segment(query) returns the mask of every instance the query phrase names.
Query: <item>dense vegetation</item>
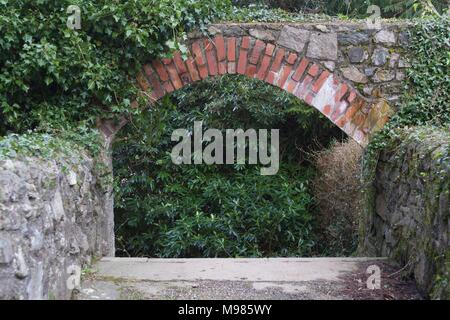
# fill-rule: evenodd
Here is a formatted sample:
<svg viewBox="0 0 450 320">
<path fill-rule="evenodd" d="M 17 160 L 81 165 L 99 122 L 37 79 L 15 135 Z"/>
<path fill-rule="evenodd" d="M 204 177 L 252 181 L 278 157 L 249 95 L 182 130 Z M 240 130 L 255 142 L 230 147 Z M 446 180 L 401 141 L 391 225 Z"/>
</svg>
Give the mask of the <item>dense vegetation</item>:
<svg viewBox="0 0 450 320">
<path fill-rule="evenodd" d="M 371 4 L 381 5 L 383 17 L 409 17 L 427 14 L 442 15 L 448 6 L 448 1 L 428 0 L 379 0 L 325 1 L 267 0 L 263 1 L 185 0 L 161 0 L 75 1 L 82 9 L 82 30 L 71 30 L 66 27 L 68 0 L 0 0 L 0 135 L 16 133 L 0 139 L 0 158 L 13 156 L 18 153 L 52 158 L 54 149 L 71 153 L 72 146 L 62 141 L 69 140 L 88 147 L 94 153 L 98 153 L 97 135 L 93 128 L 98 117 L 123 116 L 133 119 L 118 141 L 115 153 L 119 248 L 123 254 L 170 256 L 229 256 L 306 255 L 317 252 L 317 242 L 323 240 L 314 233 L 316 208 L 310 182 L 315 175 L 301 150 L 312 148 L 314 138 L 326 145 L 330 138 L 340 135 L 323 118 L 284 93 L 257 83 L 241 80 L 232 82 L 227 78 L 202 83 L 176 93 L 162 102 L 159 107 L 140 114 L 140 108 L 130 108 L 131 101 L 140 96 L 134 78 L 142 62 L 175 49 L 187 50 L 181 43 L 187 31 L 197 26 L 202 29 L 212 20 L 267 21 L 299 21 L 315 17 L 338 16 L 342 19 L 367 17 L 366 9 Z M 388 147 L 393 138 L 399 137 L 398 128 L 422 125 L 449 128 L 449 17 L 418 22 L 412 33 L 412 66 L 400 110 L 385 129 L 371 143 L 366 159 L 366 179 L 370 181 L 378 151 Z M 175 128 L 189 128 L 194 120 L 203 119 L 207 127 L 224 128 L 282 128 L 282 166 L 278 175 L 271 178 L 261 177 L 254 166 L 215 167 L 201 166 L 176 167 L 169 163 L 170 142 L 169 133 Z M 348 247 L 340 248 L 336 249 L 347 254 Z M 349 236 L 350 248 L 355 237 Z"/>
<path fill-rule="evenodd" d="M 331 136 L 340 136 L 339 130 L 312 108 L 305 106 L 296 98 L 276 88 L 243 78 L 225 77 L 219 79 L 209 80 L 177 92 L 128 126 L 117 140 L 114 153 L 116 181 L 116 219 L 119 254 L 170 257 L 213 257 L 310 255 L 316 248 L 315 236 L 313 230 L 315 208 L 310 186 L 314 171 L 304 160 L 303 148 L 309 148 L 314 141 L 325 144 Z M 193 165 L 177 166 L 172 163 L 169 152 L 174 144 L 170 139 L 172 131 L 177 128 L 186 128 L 192 130 L 193 120 L 203 121 L 205 131 L 208 127 L 221 129 L 232 128 L 280 128 L 281 169 L 276 176 L 261 176 L 257 165 Z"/>
</svg>

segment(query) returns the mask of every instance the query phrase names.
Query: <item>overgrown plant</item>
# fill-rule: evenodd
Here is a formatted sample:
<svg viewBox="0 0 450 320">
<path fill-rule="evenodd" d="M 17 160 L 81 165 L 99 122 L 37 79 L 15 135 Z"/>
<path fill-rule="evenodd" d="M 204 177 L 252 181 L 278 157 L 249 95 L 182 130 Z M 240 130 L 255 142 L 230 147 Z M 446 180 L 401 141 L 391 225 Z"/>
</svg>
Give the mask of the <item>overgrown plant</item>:
<svg viewBox="0 0 450 320">
<path fill-rule="evenodd" d="M 92 126 L 98 117 L 124 116 L 138 112 L 138 108 L 130 108 L 130 103 L 140 96 L 134 80 L 141 63 L 175 49 L 187 50 L 181 43 L 187 31 L 196 26 L 203 30 L 213 19 L 223 17 L 230 5 L 227 0 L 121 0 L 113 1 L 99 0 L 95 1 L 81 0 L 76 1 L 62 0 L 1 0 L 0 8 L 0 135 L 10 132 L 18 133 L 37 128 L 46 131 L 62 127 L 67 128 L 77 126 L 80 121 Z M 81 13 L 81 30 L 72 30 L 67 27 L 68 14 L 66 10 L 72 4 L 79 6 Z M 144 97 L 138 101 L 145 104 Z"/>
<path fill-rule="evenodd" d="M 314 173 L 305 161 L 301 150 L 310 146 L 315 136 L 325 145 L 330 136 L 340 137 L 340 131 L 314 109 L 304 105 L 294 96 L 255 80 L 230 76 L 208 80 L 180 90 L 144 115 L 134 119 L 118 138 L 114 153 L 114 163 L 116 178 L 116 227 L 118 255 L 174 257 L 249 257 L 274 256 L 307 256 L 315 253 L 315 236 L 312 231 L 314 213 L 313 197 L 309 186 Z M 203 121 L 205 130 L 209 128 L 225 129 L 280 128 L 281 166 L 277 176 L 260 176 L 258 166 L 240 165 L 175 165 L 171 162 L 170 151 L 174 144 L 170 140 L 172 130 L 179 128 L 191 129 L 195 120 Z"/>
</svg>

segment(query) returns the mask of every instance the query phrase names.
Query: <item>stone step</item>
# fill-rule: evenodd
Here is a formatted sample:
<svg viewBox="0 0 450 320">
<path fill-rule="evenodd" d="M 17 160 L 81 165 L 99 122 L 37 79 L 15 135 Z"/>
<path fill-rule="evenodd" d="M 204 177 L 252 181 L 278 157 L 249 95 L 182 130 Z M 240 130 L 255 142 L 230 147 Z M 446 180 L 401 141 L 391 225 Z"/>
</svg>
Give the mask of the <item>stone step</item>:
<svg viewBox="0 0 450 320">
<path fill-rule="evenodd" d="M 322 280 L 337 281 L 340 275 L 357 270 L 361 263 L 380 261 L 384 258 L 260 258 L 224 259 L 220 258 L 202 259 L 158 259 L 136 258 L 103 258 L 97 265 L 99 276 L 127 279 L 161 281 L 183 280 L 187 281 L 200 280 L 235 281 L 306 281 Z"/>
</svg>

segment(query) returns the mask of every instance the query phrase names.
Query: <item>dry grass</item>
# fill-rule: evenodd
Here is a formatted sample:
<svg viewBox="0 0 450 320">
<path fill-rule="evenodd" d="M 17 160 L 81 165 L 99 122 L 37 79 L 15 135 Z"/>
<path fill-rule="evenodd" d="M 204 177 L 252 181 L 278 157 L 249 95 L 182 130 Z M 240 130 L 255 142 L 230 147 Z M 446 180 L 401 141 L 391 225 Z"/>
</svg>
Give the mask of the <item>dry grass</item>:
<svg viewBox="0 0 450 320">
<path fill-rule="evenodd" d="M 361 195 L 362 186 L 361 181 L 361 161 L 363 150 L 357 143 L 351 140 L 344 142 L 337 142 L 328 149 L 324 149 L 313 153 L 312 156 L 318 173 L 313 183 L 315 194 L 319 208 L 318 219 L 318 231 L 322 240 L 322 247 L 320 251 L 337 256 L 352 254 L 356 249 L 357 244 L 359 216 L 361 211 L 362 196 Z"/>
</svg>

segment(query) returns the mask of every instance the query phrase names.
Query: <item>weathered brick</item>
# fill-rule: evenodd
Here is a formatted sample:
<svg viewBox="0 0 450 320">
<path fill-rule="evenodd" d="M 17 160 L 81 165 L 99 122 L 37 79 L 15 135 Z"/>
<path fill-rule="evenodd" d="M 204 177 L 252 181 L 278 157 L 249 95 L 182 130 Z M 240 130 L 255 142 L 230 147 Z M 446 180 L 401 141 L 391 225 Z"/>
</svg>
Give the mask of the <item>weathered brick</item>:
<svg viewBox="0 0 450 320">
<path fill-rule="evenodd" d="M 300 63 L 292 77 L 295 81 L 300 81 L 300 80 L 309 64 L 309 60 L 305 58 L 303 58 Z"/>
<path fill-rule="evenodd" d="M 284 87 L 286 91 L 287 91 L 293 94 L 298 84 L 298 82 L 293 80 L 292 78 L 288 78 L 287 82 Z"/>
<path fill-rule="evenodd" d="M 203 39 L 205 51 L 209 51 L 214 49 L 214 43 L 209 39 L 205 39 L 207 38 Z"/>
<path fill-rule="evenodd" d="M 347 121 L 345 118 L 346 117 L 340 117 L 339 119 L 335 121 L 335 123 L 338 127 L 342 128 L 346 125 Z"/>
<path fill-rule="evenodd" d="M 282 69 L 278 83 L 278 86 L 281 88 L 283 88 L 294 66 L 286 64 L 288 65 L 284 65 Z"/>
<path fill-rule="evenodd" d="M 246 71 L 246 75 L 249 77 L 253 78 L 255 75 L 257 71 L 257 69 L 256 65 L 249 64 Z"/>
<path fill-rule="evenodd" d="M 237 73 L 241 74 L 245 74 L 246 70 L 247 63 L 248 57 L 248 51 L 241 48 L 238 60 Z"/>
<path fill-rule="evenodd" d="M 223 75 L 227 73 L 227 65 L 226 61 L 220 61 L 218 67 L 218 71 L 220 75 Z"/>
<path fill-rule="evenodd" d="M 308 93 L 305 99 L 305 102 L 310 105 L 311 105 L 314 98 L 314 96 L 310 93 Z"/>
<path fill-rule="evenodd" d="M 188 58 L 188 59 L 186 62 L 187 67 L 192 80 L 195 81 L 199 81 L 200 79 L 200 77 L 197 70 L 194 59 L 192 58 Z"/>
<path fill-rule="evenodd" d="M 222 61 L 226 59 L 225 44 L 224 37 L 221 35 L 216 35 L 214 39 L 214 43 L 215 43 L 218 60 L 218 61 Z"/>
<path fill-rule="evenodd" d="M 232 37 L 234 38 L 228 38 L 227 41 L 227 55 L 229 63 L 230 61 L 232 62 L 236 61 L 236 38 Z"/>
<path fill-rule="evenodd" d="M 150 87 L 150 85 L 147 80 L 143 73 L 140 72 L 137 77 L 137 81 L 139 85 L 140 88 L 144 91 L 148 91 Z"/>
<path fill-rule="evenodd" d="M 209 76 L 209 72 L 207 66 L 205 65 L 197 65 L 199 73 L 201 79 L 204 79 L 208 77 Z"/>
<path fill-rule="evenodd" d="M 218 68 L 216 55 L 214 50 L 208 50 L 206 51 L 208 70 L 209 68 L 209 74 L 212 76 L 216 76 L 218 73 Z"/>
<path fill-rule="evenodd" d="M 343 82 L 335 96 L 335 102 L 337 103 L 341 101 L 344 96 L 347 92 L 348 89 L 348 85 L 344 83 Z"/>
<path fill-rule="evenodd" d="M 235 74 L 236 72 L 236 63 L 234 62 L 228 62 L 228 74 Z"/>
<path fill-rule="evenodd" d="M 295 63 L 297 59 L 297 54 L 293 53 L 290 53 L 287 59 L 287 63 L 291 64 L 291 65 Z"/>
<path fill-rule="evenodd" d="M 164 88 L 167 93 L 173 92 L 175 90 L 172 84 L 168 81 L 163 83 Z"/>
<path fill-rule="evenodd" d="M 187 72 L 187 69 L 180 52 L 178 51 L 174 53 L 174 57 L 173 59 L 178 70 L 179 74 L 183 74 Z"/>
<path fill-rule="evenodd" d="M 201 46 L 201 41 L 199 40 L 192 44 L 192 52 L 196 62 L 198 66 L 202 66 L 206 64 L 206 60 L 205 60 Z"/>
<path fill-rule="evenodd" d="M 244 36 L 242 39 L 241 44 L 241 48 L 244 49 L 249 49 L 250 45 L 250 37 L 248 36 Z"/>
<path fill-rule="evenodd" d="M 269 71 L 265 80 L 268 83 L 274 85 L 277 74 L 275 72 L 271 71 Z"/>
<path fill-rule="evenodd" d="M 152 97 L 154 100 L 158 100 L 165 95 L 165 91 L 160 82 L 158 76 L 151 67 L 150 65 L 144 65 L 144 70 L 148 80 L 149 80 L 152 91 Z"/>
<path fill-rule="evenodd" d="M 270 70 L 276 72 L 277 72 L 280 70 L 282 61 L 283 61 L 285 53 L 285 50 L 281 48 L 277 51 Z"/>
<path fill-rule="evenodd" d="M 262 52 L 265 48 L 265 43 L 262 41 L 258 39 L 255 44 L 253 48 L 251 56 L 249 60 L 251 64 L 252 64 L 256 65 L 258 62 Z"/>
<path fill-rule="evenodd" d="M 309 74 L 314 77 L 319 73 L 319 69 L 320 69 L 318 65 L 314 63 L 310 68 L 309 67 L 308 74 Z"/>
<path fill-rule="evenodd" d="M 175 89 L 179 89 L 183 87 L 183 84 L 181 79 L 179 76 L 178 71 L 177 71 L 174 63 L 170 63 L 172 64 L 167 65 L 167 70 L 169 74 L 170 79 Z"/>
<path fill-rule="evenodd" d="M 311 83 L 313 79 L 311 76 L 307 75 L 303 80 L 294 93 L 294 95 L 295 95 L 300 98 L 303 99 L 309 91 L 309 86 Z"/>
<path fill-rule="evenodd" d="M 152 64 L 156 71 L 161 81 L 164 82 L 169 80 L 169 76 L 163 65 L 159 60 L 156 60 L 152 62 Z"/>
<path fill-rule="evenodd" d="M 357 96 L 356 92 L 353 90 L 352 89 L 347 100 L 350 103 L 352 103 Z"/>
<path fill-rule="evenodd" d="M 320 89 L 321 89 L 323 85 L 330 75 L 330 72 L 326 71 L 323 71 L 315 83 L 313 84 L 312 89 L 313 92 L 318 93 Z"/>
<path fill-rule="evenodd" d="M 271 56 L 272 56 L 275 49 L 275 46 L 274 45 L 269 43 L 270 44 L 267 44 L 265 52 L 266 55 Z"/>
<path fill-rule="evenodd" d="M 331 105 L 328 104 L 324 106 L 323 110 L 323 114 L 327 116 L 329 116 L 330 115 L 332 110 Z"/>
<path fill-rule="evenodd" d="M 256 77 L 261 80 L 264 80 L 265 77 L 270 65 L 271 61 L 271 57 L 266 55 L 265 55 L 261 63 Z"/>
<path fill-rule="evenodd" d="M 172 61 L 172 59 L 168 58 L 165 58 L 161 59 L 161 60 L 164 65 L 169 65 Z"/>
</svg>

